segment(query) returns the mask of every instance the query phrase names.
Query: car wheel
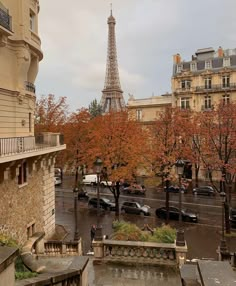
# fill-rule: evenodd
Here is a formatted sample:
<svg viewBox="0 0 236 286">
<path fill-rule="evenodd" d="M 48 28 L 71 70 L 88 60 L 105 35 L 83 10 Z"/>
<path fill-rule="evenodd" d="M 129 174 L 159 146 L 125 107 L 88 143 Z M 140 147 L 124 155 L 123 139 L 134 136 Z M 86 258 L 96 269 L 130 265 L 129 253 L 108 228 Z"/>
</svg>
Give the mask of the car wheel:
<svg viewBox="0 0 236 286">
<path fill-rule="evenodd" d="M 107 211 L 111 211 L 111 207 L 109 205 L 106 209 Z"/>
<path fill-rule="evenodd" d="M 190 222 L 190 218 L 189 217 L 185 217 L 184 220 L 186 222 Z"/>
<path fill-rule="evenodd" d="M 125 209 L 121 209 L 122 214 L 123 213 L 126 213 Z"/>
</svg>

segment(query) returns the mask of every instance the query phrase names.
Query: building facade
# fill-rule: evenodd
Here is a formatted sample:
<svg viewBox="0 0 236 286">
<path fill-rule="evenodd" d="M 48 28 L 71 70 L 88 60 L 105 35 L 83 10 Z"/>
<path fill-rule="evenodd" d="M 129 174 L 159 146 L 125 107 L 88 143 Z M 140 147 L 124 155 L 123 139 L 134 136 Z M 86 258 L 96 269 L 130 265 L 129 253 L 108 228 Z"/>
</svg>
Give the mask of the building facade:
<svg viewBox="0 0 236 286">
<path fill-rule="evenodd" d="M 55 229 L 55 205 L 54 182 L 54 165 L 57 152 L 66 148 L 60 134 L 46 133 L 34 134 L 34 124 L 36 93 L 36 88 L 34 84 L 38 71 L 38 66 L 43 57 L 41 49 L 41 42 L 38 33 L 38 22 L 39 4 L 38 0 L 14 0 L 0 0 L 0 7 L 0 196 L 1 200 L 0 217 L 0 232 L 17 239 L 19 243 L 24 243 L 35 231 L 45 231 L 46 237 L 51 235 Z"/>
<path fill-rule="evenodd" d="M 190 61 L 182 61 L 179 54 L 174 55 L 173 60 L 172 93 L 172 106 L 176 107 L 177 106 L 183 109 L 190 109 L 199 112 L 213 109 L 221 100 L 226 104 L 231 101 L 236 101 L 236 49 L 223 50 L 220 46 L 216 52 L 213 48 L 199 49 L 197 51 Z"/>
</svg>

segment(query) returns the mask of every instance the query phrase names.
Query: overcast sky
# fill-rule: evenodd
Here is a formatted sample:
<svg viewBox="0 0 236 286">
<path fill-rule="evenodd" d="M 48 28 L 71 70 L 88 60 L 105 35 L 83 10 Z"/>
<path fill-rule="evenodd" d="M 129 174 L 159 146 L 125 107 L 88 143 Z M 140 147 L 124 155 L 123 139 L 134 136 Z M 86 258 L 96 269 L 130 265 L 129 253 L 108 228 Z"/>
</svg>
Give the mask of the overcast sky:
<svg viewBox="0 0 236 286">
<path fill-rule="evenodd" d="M 236 0 L 119 0 L 113 0 L 113 15 L 116 20 L 116 38 L 119 70 L 121 86 L 124 92 L 124 98 L 127 103 L 128 94 L 133 94 L 135 98 L 146 98 L 155 95 L 159 95 L 171 91 L 172 59 L 174 54 L 179 53 L 183 60 L 189 61 L 197 49 L 211 47 L 216 49 L 221 45 L 223 49 L 236 48 Z M 110 0 L 70 0 L 66 1 L 50 0 L 40 0 L 39 29 L 44 57 L 39 66 L 39 72 L 36 83 L 37 87 L 37 96 L 44 95 L 51 93 L 57 96 L 66 96 L 71 111 L 84 107 L 88 107 L 89 103 L 96 98 L 100 101 L 105 78 L 108 30 L 107 19 L 110 14 Z"/>
</svg>

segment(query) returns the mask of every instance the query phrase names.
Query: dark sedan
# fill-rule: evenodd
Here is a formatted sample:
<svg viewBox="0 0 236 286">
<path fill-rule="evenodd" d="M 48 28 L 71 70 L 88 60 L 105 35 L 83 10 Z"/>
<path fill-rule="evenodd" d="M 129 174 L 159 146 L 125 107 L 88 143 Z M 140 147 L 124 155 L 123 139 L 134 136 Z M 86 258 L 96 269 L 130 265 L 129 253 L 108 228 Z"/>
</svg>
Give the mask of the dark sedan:
<svg viewBox="0 0 236 286">
<path fill-rule="evenodd" d="M 115 211 L 116 207 L 115 209 L 115 203 L 112 202 L 108 199 L 104 198 L 100 198 L 100 208 L 105 209 L 103 210 L 108 210 Z M 97 198 L 91 198 L 88 202 L 88 206 L 90 207 L 97 208 L 97 202 L 98 202 Z"/>
<path fill-rule="evenodd" d="M 199 195 L 214 196 L 216 195 L 216 192 L 212 186 L 199 186 L 201 187 L 197 187 L 193 189 L 193 194 L 195 195 Z"/>
<path fill-rule="evenodd" d="M 168 193 L 169 192 L 174 193 L 179 193 L 179 190 L 181 190 L 181 192 L 186 193 L 187 191 L 187 189 L 183 187 L 179 188 L 179 186 L 176 186 L 172 185 L 168 187 Z M 166 191 L 167 189 L 166 187 L 164 187 L 164 191 Z"/>
<path fill-rule="evenodd" d="M 198 218 L 197 214 L 194 213 L 189 210 L 182 210 L 182 220 L 188 222 L 198 222 Z M 169 219 L 172 220 L 179 220 L 179 209 L 175 207 L 169 207 Z M 157 209 L 156 210 L 156 215 L 157 217 L 162 219 L 166 219 L 167 215 L 167 211 L 166 207 L 162 207 Z"/>
</svg>

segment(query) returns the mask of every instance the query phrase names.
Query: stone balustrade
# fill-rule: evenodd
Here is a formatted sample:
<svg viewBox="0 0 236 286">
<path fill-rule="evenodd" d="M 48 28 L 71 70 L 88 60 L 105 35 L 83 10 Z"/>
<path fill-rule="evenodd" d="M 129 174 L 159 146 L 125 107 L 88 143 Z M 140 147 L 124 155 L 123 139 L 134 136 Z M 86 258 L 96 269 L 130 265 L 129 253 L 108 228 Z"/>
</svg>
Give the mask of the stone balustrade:
<svg viewBox="0 0 236 286">
<path fill-rule="evenodd" d="M 48 241 L 44 243 L 44 255 L 48 256 L 52 256 L 69 255 L 69 256 L 74 255 L 82 255 L 81 242 L 81 238 L 78 242 L 73 241 L 73 242 L 54 241 Z"/>
<path fill-rule="evenodd" d="M 145 242 L 125 241 L 107 240 L 105 239 L 101 241 L 93 241 L 94 254 L 95 258 L 105 261 L 116 261 L 128 263 L 158 264 L 179 265 L 185 263 L 186 259 L 187 247 L 186 245 L 181 247 L 176 245 L 175 243 L 163 243 Z"/>
</svg>

